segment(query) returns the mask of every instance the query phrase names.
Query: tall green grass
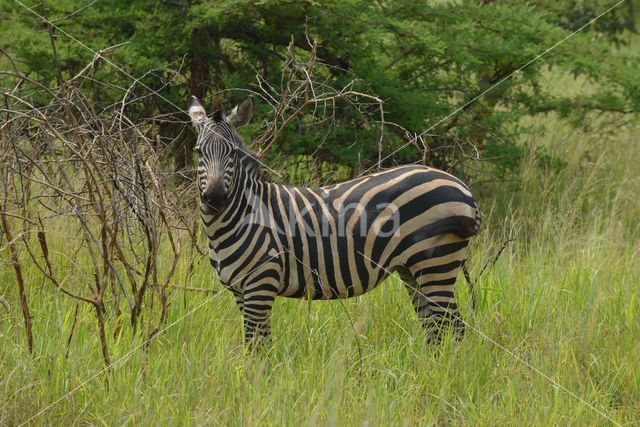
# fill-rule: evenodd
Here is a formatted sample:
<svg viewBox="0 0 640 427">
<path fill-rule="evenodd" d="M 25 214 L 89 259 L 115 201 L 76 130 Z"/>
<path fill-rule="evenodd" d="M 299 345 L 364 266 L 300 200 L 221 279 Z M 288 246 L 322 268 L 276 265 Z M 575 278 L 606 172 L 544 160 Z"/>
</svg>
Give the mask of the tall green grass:
<svg viewBox="0 0 640 427">
<path fill-rule="evenodd" d="M 0 271 L 1 295 L 14 306 L 8 313 L 0 308 L 0 425 L 19 425 L 44 409 L 31 423 L 58 424 L 316 425 L 463 424 L 603 425 L 640 423 L 640 291 L 639 282 L 640 150 L 636 129 L 622 129 L 615 135 L 599 136 L 576 132 L 550 119 L 547 136 L 534 135 L 524 143 L 534 147 L 546 143 L 548 153 L 567 161 L 563 168 L 549 167 L 533 151 L 523 159 L 520 175 L 515 182 L 478 185 L 485 221 L 481 234 L 473 240 L 470 261 L 474 278 L 508 237 L 516 239 L 475 284 L 479 305 L 472 311 L 466 282 L 460 277 L 457 290 L 468 327 L 465 339 L 457 342 L 448 339 L 438 348 L 427 346 L 403 286 L 394 277 L 366 296 L 342 302 L 316 302 L 282 299 L 276 302 L 273 319 L 273 344 L 266 353 L 248 354 L 243 347 L 240 316 L 229 293 L 190 293 L 184 304 L 182 291 L 173 293 L 166 329 L 144 350 L 141 337 L 132 338 L 127 327 L 109 341 L 114 366 L 104 373 L 100 350 L 93 311 L 82 304 L 68 358 L 64 358 L 76 304 L 44 282 L 35 269 L 25 271 L 35 334 L 34 355 L 27 352 L 12 271 L 6 263 Z M 190 284 L 209 288 L 213 276 L 206 260 L 199 260 Z M 109 318 L 109 331 L 116 322 L 128 320 Z M 70 243 L 60 240 L 54 243 L 62 249 Z"/>
</svg>

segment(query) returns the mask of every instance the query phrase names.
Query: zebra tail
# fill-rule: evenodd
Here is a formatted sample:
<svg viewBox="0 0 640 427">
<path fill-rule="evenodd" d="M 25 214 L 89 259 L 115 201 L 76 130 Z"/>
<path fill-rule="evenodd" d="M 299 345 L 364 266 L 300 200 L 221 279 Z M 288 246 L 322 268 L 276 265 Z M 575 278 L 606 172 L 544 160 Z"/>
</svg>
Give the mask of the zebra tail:
<svg viewBox="0 0 640 427">
<path fill-rule="evenodd" d="M 482 220 L 481 213 L 476 203 L 475 208 L 475 217 L 465 216 L 456 216 L 456 228 L 454 232 L 459 236 L 463 238 L 469 238 L 477 234 L 479 231 Z"/>
</svg>

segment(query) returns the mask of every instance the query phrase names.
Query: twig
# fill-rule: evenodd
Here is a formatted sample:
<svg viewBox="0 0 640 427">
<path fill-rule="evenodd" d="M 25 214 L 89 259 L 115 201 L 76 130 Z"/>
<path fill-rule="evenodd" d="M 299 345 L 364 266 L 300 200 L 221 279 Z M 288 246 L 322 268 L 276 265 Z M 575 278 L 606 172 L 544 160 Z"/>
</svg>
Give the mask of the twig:
<svg viewBox="0 0 640 427">
<path fill-rule="evenodd" d="M 462 271 L 466 281 L 467 281 L 469 288 L 469 292 L 471 297 L 472 307 L 475 311 L 477 301 L 475 289 L 475 283 L 477 283 L 489 265 L 489 264 L 493 267 L 502 253 L 509 243 L 510 243 L 516 240 L 514 238 L 510 238 L 505 241 L 491 261 L 487 261 L 482 268 L 479 273 L 474 280 L 471 279 L 470 274 L 466 265 L 466 259 L 462 266 Z"/>
<path fill-rule="evenodd" d="M 0 296 L 0 305 L 2 305 L 6 312 L 9 313 L 10 313 L 10 306 L 2 296 Z"/>
<path fill-rule="evenodd" d="M 493 267 L 502 253 L 509 243 L 515 241 L 515 238 L 510 238 L 504 241 L 504 242 L 494 257 L 491 261 L 492 262 L 487 261 L 476 277 L 476 282 L 480 278 L 486 269 L 489 265 L 490 263 L 491 267 Z"/>
<path fill-rule="evenodd" d="M 19 298 L 23 316 L 29 352 L 33 354 L 33 344 L 32 321 L 25 292 L 24 277 L 23 277 L 21 264 L 19 260 L 18 254 L 6 217 L 4 209 L 0 211 L 0 220 L 5 233 L 10 243 L 9 244 L 11 256 L 11 260 L 14 270 L 18 286 Z"/>
<path fill-rule="evenodd" d="M 462 264 L 462 271 L 466 281 L 469 287 L 469 292 L 471 297 L 472 307 L 475 311 L 476 305 L 476 300 L 475 285 L 470 276 L 470 274 L 466 265 L 466 259 Z"/>
<path fill-rule="evenodd" d="M 51 20 L 50 21 L 52 24 L 55 23 L 62 21 L 75 16 L 88 8 L 89 8 L 95 4 L 98 0 L 94 0 L 89 3 L 72 12 L 71 12 L 64 16 L 63 17 Z"/>
<path fill-rule="evenodd" d="M 79 304 L 77 302 L 75 305 L 74 316 L 74 318 L 72 326 L 67 342 L 66 350 L 65 355 L 65 359 L 67 359 L 69 355 L 71 342 L 73 337 L 76 325 L 78 313 Z"/>
</svg>

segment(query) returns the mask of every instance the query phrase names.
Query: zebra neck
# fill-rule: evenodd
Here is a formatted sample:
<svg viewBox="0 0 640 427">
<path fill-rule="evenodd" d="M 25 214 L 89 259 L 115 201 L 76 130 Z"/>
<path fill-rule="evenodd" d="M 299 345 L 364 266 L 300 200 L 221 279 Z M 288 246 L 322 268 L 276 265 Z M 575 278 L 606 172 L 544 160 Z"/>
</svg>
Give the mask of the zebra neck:
<svg viewBox="0 0 640 427">
<path fill-rule="evenodd" d="M 217 252 L 221 250 L 241 234 L 247 226 L 254 223 L 254 216 L 260 211 L 261 203 L 261 199 L 266 183 L 260 181 L 256 175 L 242 170 L 233 179 L 231 191 L 229 195 L 227 205 L 221 214 L 209 221 L 203 218 L 207 234 L 213 249 Z"/>
</svg>

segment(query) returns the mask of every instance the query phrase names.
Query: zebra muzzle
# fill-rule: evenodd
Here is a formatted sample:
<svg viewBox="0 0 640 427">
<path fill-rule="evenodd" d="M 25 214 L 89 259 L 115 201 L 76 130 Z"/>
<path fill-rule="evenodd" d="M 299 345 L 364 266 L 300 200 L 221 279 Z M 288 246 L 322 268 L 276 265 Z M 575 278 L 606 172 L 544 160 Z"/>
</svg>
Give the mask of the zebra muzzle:
<svg viewBox="0 0 640 427">
<path fill-rule="evenodd" d="M 224 205 L 226 198 L 226 194 L 223 181 L 219 180 L 217 181 L 209 181 L 206 187 L 201 195 L 201 201 L 203 205 L 210 213 L 214 213 L 220 211 Z"/>
</svg>

